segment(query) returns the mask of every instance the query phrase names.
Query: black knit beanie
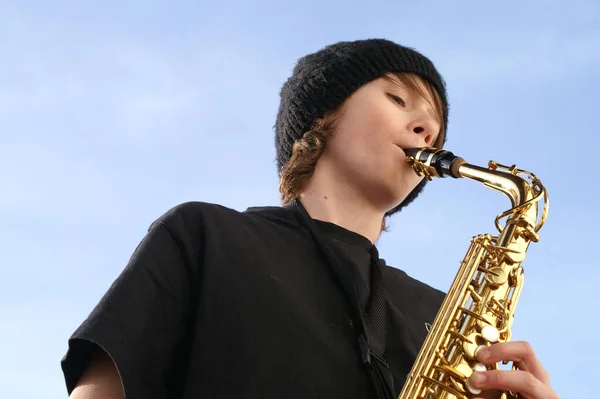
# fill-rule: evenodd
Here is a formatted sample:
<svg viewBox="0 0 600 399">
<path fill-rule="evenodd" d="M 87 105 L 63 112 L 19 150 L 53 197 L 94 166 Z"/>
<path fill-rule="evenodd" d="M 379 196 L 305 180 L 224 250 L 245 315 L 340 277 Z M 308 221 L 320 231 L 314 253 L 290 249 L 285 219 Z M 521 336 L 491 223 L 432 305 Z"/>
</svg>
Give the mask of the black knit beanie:
<svg viewBox="0 0 600 399">
<path fill-rule="evenodd" d="M 291 76 L 282 87 L 280 94 L 280 104 L 275 126 L 276 132 L 275 140 L 278 172 L 280 172 L 291 156 L 294 142 L 303 136 L 308 131 L 315 120 L 339 105 L 355 91 L 363 85 L 388 73 L 401 72 L 417 74 L 431 83 L 442 98 L 444 126 L 448 127 L 448 107 L 445 83 L 433 64 L 430 60 L 415 50 L 384 39 L 369 39 L 365 40 L 338 42 L 301 58 L 296 65 Z M 387 213 L 393 214 L 414 200 L 427 183 L 425 178 L 399 206 Z"/>
</svg>

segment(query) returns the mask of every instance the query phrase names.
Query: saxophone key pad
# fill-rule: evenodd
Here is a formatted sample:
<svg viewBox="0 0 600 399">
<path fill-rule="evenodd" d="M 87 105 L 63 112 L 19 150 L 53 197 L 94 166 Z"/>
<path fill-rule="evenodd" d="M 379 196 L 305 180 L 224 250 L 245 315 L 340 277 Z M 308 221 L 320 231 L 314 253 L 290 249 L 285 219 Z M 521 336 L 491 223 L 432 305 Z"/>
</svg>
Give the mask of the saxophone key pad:
<svg viewBox="0 0 600 399">
<path fill-rule="evenodd" d="M 475 388 L 470 385 L 469 379 L 467 379 L 465 383 L 467 390 L 472 394 L 476 395 L 480 394 L 483 390 Z M 477 363 L 474 367 L 473 371 L 476 372 L 482 372 L 487 370 L 486 366 L 480 363 Z"/>
<path fill-rule="evenodd" d="M 485 345 L 481 345 L 476 348 L 472 357 L 475 358 L 479 352 L 480 351 L 483 349 L 487 348 L 487 346 Z"/>
<path fill-rule="evenodd" d="M 486 340 L 491 343 L 494 343 L 498 341 L 500 337 L 500 334 L 497 328 L 493 327 L 494 326 L 487 325 L 482 328 L 481 332 L 481 336 Z"/>
</svg>

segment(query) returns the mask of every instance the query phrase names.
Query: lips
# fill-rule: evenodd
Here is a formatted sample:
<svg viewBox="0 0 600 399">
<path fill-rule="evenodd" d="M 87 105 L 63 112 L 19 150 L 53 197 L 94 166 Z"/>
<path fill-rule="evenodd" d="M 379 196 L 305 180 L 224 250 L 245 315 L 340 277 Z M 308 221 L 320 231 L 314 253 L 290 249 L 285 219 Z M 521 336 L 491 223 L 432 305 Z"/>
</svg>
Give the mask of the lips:
<svg viewBox="0 0 600 399">
<path fill-rule="evenodd" d="M 395 145 L 402 150 L 404 153 L 404 149 L 407 148 L 411 148 L 408 146 L 404 146 L 397 144 Z"/>
<path fill-rule="evenodd" d="M 426 147 L 411 145 L 406 145 L 396 144 L 396 146 L 403 150 L 405 152 L 407 151 L 405 150 L 414 149 L 424 148 Z"/>
</svg>

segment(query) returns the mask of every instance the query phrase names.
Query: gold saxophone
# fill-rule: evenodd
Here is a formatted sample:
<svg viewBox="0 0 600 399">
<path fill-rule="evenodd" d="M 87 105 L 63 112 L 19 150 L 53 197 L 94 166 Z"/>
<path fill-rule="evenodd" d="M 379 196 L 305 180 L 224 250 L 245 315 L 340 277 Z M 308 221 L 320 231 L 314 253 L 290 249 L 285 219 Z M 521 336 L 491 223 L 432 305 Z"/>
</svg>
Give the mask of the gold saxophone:
<svg viewBox="0 0 600 399">
<path fill-rule="evenodd" d="M 513 207 L 495 217 L 495 224 L 500 235 L 481 234 L 472 238 L 471 244 L 420 351 L 398 399 L 467 399 L 480 392 L 467 384 L 474 370 L 492 369 L 477 362 L 475 355 L 480 348 L 499 342 L 505 342 L 510 340 L 515 308 L 523 285 L 523 261 L 530 242 L 539 242 L 538 232 L 546 220 L 548 209 L 548 196 L 545 188 L 534 174 L 490 161 L 487 168 L 470 164 L 449 151 L 435 148 L 405 149 L 409 162 L 417 174 L 431 180 L 435 177 L 467 178 L 481 182 L 485 186 L 505 194 L 511 201 Z M 518 397 L 513 392 L 503 392 L 502 398 Z M 539 206 L 541 199 L 544 205 L 540 215 Z M 503 227 L 499 221 L 507 218 Z"/>
</svg>

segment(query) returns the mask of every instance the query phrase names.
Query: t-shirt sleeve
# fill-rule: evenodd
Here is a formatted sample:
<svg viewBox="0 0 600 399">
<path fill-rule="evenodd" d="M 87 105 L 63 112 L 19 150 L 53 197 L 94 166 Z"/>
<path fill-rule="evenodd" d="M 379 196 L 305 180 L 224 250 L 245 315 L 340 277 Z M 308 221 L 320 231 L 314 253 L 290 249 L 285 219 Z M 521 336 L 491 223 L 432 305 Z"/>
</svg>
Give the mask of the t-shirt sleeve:
<svg viewBox="0 0 600 399">
<path fill-rule="evenodd" d="M 119 372 L 127 398 L 164 398 L 169 397 L 175 365 L 184 351 L 186 326 L 190 321 L 193 303 L 194 281 L 190 261 L 181 247 L 180 242 L 165 225 L 156 221 L 134 252 L 125 268 L 112 284 L 90 314 L 68 339 L 68 349 L 61 363 L 68 394 L 72 392 L 88 363 L 92 350 L 97 346 L 103 349 L 113 360 Z"/>
</svg>

